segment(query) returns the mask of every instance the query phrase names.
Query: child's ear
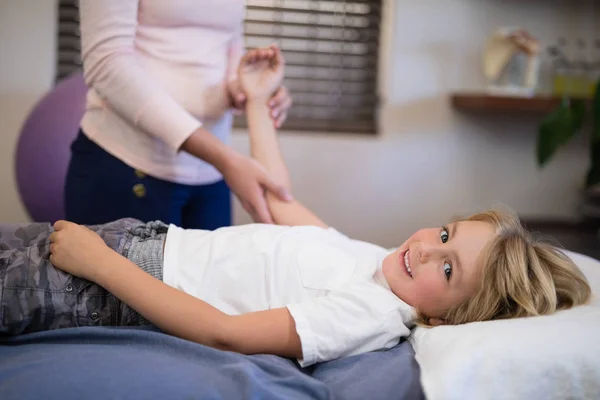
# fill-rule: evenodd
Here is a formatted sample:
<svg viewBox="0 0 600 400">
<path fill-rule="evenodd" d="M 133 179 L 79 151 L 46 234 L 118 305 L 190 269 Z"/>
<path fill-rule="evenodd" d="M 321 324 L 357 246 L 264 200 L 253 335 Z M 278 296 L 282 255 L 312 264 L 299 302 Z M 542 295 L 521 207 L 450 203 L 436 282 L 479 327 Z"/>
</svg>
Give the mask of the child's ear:
<svg viewBox="0 0 600 400">
<path fill-rule="evenodd" d="M 445 323 L 447 322 L 443 319 L 437 318 L 429 318 L 428 321 L 429 325 L 433 326 L 434 327 L 447 324 Z"/>
</svg>

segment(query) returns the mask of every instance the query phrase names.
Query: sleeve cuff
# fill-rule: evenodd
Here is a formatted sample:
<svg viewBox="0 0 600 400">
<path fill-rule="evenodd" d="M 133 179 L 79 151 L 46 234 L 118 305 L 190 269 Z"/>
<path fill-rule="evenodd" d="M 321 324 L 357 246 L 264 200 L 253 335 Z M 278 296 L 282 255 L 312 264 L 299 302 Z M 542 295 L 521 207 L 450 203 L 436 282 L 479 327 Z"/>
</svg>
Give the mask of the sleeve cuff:
<svg viewBox="0 0 600 400">
<path fill-rule="evenodd" d="M 302 359 L 297 360 L 301 367 L 306 367 L 316 363 L 317 361 L 315 343 L 315 339 L 304 312 L 299 305 L 293 304 L 295 305 L 288 305 L 287 308 L 295 322 L 296 332 L 300 338 L 302 350 Z"/>
<path fill-rule="evenodd" d="M 165 142 L 169 147 L 175 151 L 179 150 L 184 141 L 197 129 L 201 127 L 202 123 L 176 103 L 159 95 L 157 95 L 147 101 L 141 108 L 134 121 L 136 126 Z"/>
</svg>

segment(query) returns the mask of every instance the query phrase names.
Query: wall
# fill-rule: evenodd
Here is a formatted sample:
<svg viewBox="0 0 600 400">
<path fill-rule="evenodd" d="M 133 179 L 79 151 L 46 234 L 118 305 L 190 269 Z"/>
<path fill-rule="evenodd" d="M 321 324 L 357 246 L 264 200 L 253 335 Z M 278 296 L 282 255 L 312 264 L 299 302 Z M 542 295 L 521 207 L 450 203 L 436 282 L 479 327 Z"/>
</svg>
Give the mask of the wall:
<svg viewBox="0 0 600 400">
<path fill-rule="evenodd" d="M 381 89 L 384 101 L 380 117 L 381 133 L 374 138 L 348 135 L 281 133 L 282 148 L 290 167 L 296 196 L 339 230 L 358 238 L 392 247 L 422 225 L 437 226 L 451 216 L 501 203 L 511 206 L 523 215 L 568 218 L 576 217 L 577 195 L 586 169 L 585 146 L 583 140 L 571 144 L 542 171 L 535 166 L 534 151 L 537 116 L 472 116 L 455 112 L 448 104 L 448 94 L 455 89 L 480 89 L 484 83 L 479 69 L 481 48 L 488 34 L 499 25 L 523 25 L 546 42 L 554 42 L 558 35 L 589 38 L 600 13 L 591 9 L 590 2 L 540 0 L 522 1 L 474 0 L 387 1 L 382 49 Z M 4 188 L 0 210 L 0 221 L 11 221 L 25 218 L 14 188 L 11 156 L 20 124 L 36 99 L 49 87 L 53 75 L 54 51 L 54 2 L 0 0 L 0 132 L 0 187 Z M 248 151 L 247 137 L 239 131 L 233 138 L 233 146 L 244 152 Z M 236 203 L 236 223 L 249 222 L 248 218 Z"/>
<path fill-rule="evenodd" d="M 54 78 L 55 54 L 56 4 L 54 0 L 0 0 L 0 222 L 17 222 L 27 220 L 28 217 L 19 199 L 14 176 L 14 151 L 17 141 L 17 135 L 28 113 L 37 101 L 51 86 Z"/>
</svg>

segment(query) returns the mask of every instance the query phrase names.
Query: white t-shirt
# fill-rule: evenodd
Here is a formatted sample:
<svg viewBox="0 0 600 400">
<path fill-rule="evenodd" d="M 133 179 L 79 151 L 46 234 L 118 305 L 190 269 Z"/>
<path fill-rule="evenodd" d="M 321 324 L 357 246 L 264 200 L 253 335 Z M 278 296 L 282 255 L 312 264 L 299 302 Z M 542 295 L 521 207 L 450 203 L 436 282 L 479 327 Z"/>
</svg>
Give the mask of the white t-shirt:
<svg viewBox="0 0 600 400">
<path fill-rule="evenodd" d="M 391 292 L 380 269 L 381 263 L 389 251 L 371 244 L 350 239 L 331 228 L 325 229 L 309 226 L 293 227 L 253 224 L 223 228 L 213 231 L 187 230 L 171 225 L 168 232 L 165 250 L 163 279 L 165 283 L 200 299 L 231 315 L 282 307 L 287 307 L 293 318 L 301 341 L 303 355 L 300 364 L 306 366 L 319 362 L 395 346 L 401 337 L 408 336 L 415 316 L 414 310 Z"/>
</svg>

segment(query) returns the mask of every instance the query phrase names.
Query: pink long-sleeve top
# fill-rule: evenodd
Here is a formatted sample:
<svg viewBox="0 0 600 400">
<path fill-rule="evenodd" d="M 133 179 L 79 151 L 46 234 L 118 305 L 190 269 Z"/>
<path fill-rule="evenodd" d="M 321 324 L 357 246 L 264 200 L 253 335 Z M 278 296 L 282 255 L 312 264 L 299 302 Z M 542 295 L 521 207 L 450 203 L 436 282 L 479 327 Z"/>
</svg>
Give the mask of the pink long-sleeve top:
<svg viewBox="0 0 600 400">
<path fill-rule="evenodd" d="M 226 86 L 229 79 L 233 79 L 237 65 L 243 51 L 242 26 L 244 14 L 244 0 L 80 0 L 80 7 L 83 71 L 88 88 L 87 105 L 81 125 L 87 136 L 107 151 L 132 167 L 157 178 L 184 184 L 208 184 L 221 179 L 220 173 L 212 166 L 178 149 L 194 130 L 202 126 L 226 143 L 229 139 L 232 120 Z"/>
</svg>

